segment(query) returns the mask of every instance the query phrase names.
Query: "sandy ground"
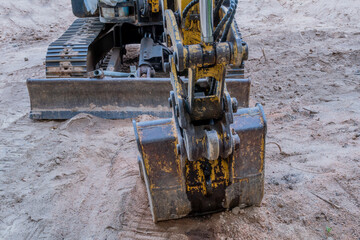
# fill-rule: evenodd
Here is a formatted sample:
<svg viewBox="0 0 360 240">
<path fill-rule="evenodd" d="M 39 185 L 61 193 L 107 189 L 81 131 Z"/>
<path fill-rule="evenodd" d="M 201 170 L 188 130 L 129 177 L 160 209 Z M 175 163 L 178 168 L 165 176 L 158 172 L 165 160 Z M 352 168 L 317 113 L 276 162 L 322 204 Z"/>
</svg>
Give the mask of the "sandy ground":
<svg viewBox="0 0 360 240">
<path fill-rule="evenodd" d="M 254 0 L 240 1 L 237 18 L 238 24 L 250 48 L 250 56 L 246 66 L 248 74 L 252 79 L 251 103 L 259 102 L 264 103 L 268 121 L 265 196 L 261 207 L 253 207 L 238 211 L 230 211 L 197 218 L 190 218 L 153 225 L 144 186 L 138 175 L 135 140 L 130 120 L 105 120 L 86 115 L 79 115 L 65 122 L 53 121 L 34 122 L 28 118 L 29 100 L 25 82 L 28 77 L 44 77 L 44 61 L 47 45 L 61 35 L 74 19 L 69 1 L 29 0 L 0 2 L 0 239 L 360 239 L 360 35 L 360 3 L 356 0 Z"/>
</svg>

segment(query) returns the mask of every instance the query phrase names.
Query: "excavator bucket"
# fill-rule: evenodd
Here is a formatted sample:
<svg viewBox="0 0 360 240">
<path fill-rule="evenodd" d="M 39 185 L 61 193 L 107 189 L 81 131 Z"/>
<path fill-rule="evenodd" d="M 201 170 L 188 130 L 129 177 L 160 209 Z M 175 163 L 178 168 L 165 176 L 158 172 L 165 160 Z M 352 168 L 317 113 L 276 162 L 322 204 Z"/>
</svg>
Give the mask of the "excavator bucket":
<svg viewBox="0 0 360 240">
<path fill-rule="evenodd" d="M 207 165 L 206 171 L 210 171 L 210 187 L 205 178 L 204 170 L 205 158 L 194 161 L 182 158 L 178 144 L 178 132 L 176 128 L 175 119 L 171 118 L 145 122 L 134 122 L 135 134 L 140 154 L 138 158 L 141 176 L 145 183 L 154 222 L 184 217 L 210 213 L 232 208 L 236 206 L 243 207 L 260 204 L 264 194 L 264 162 L 266 127 L 266 119 L 261 105 L 257 104 L 255 108 L 241 108 L 234 115 L 234 122 L 230 127 L 238 134 L 240 141 L 235 142 L 235 151 L 225 159 L 220 157 Z"/>
</svg>

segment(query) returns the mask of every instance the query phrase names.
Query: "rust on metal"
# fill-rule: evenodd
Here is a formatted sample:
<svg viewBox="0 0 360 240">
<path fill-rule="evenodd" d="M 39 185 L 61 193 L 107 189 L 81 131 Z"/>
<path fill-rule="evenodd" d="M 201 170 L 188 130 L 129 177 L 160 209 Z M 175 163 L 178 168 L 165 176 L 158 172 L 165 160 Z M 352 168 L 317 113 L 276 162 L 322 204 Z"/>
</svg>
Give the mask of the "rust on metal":
<svg viewBox="0 0 360 240">
<path fill-rule="evenodd" d="M 240 137 L 240 141 L 236 144 L 235 151 L 227 158 L 220 158 L 211 162 L 205 159 L 201 159 L 194 161 L 182 160 L 177 150 L 177 133 L 175 124 L 173 119 L 167 119 L 145 122 L 134 123 L 135 130 L 139 151 L 141 153 L 140 160 L 145 169 L 143 172 L 150 200 L 150 206 L 155 222 L 159 221 L 203 214 L 229 209 L 238 206 L 260 205 L 264 191 L 264 163 L 266 127 L 266 119 L 260 104 L 253 108 L 244 108 L 234 114 L 234 122 L 231 126 Z"/>
</svg>

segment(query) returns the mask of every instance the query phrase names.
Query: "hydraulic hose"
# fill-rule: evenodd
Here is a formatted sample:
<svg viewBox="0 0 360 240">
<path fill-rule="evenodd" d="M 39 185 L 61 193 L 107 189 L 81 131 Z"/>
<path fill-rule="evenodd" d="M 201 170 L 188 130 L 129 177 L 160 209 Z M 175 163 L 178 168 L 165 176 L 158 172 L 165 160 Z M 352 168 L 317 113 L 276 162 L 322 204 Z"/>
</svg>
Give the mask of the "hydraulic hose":
<svg viewBox="0 0 360 240">
<path fill-rule="evenodd" d="M 220 41 L 220 42 L 224 42 L 226 39 L 232 23 L 233 23 L 236 12 L 238 1 L 239 0 L 235 0 L 235 7 L 233 11 L 232 12 L 231 16 L 226 25 L 221 38 Z"/>
<path fill-rule="evenodd" d="M 232 14 L 236 9 L 236 4 L 235 0 L 231 0 L 230 2 L 230 6 L 226 14 L 221 20 L 217 26 L 215 30 L 213 36 L 214 34 L 214 41 L 216 41 L 217 40 L 221 30 L 225 24 L 229 19 L 232 15 Z"/>
<path fill-rule="evenodd" d="M 216 15 L 217 17 L 217 15 L 219 12 L 220 8 L 222 5 L 224 1 L 225 0 L 219 0 L 216 2 L 216 6 L 213 13 L 215 17 Z"/>
<path fill-rule="evenodd" d="M 213 34 L 214 39 L 215 43 L 219 37 L 219 35 L 222 28 L 223 30 L 223 28 L 225 24 L 225 28 L 220 39 L 220 42 L 224 42 L 226 39 L 232 23 L 234 19 L 236 13 L 236 9 L 238 4 L 238 0 L 230 0 L 230 5 L 228 10 L 226 14 L 220 21 L 215 30 Z M 192 0 L 184 9 L 182 15 L 182 21 L 185 21 L 186 17 L 187 17 L 188 13 L 192 7 L 199 3 L 199 0 Z M 218 0 L 215 7 L 213 14 L 216 16 L 218 13 L 224 1 L 225 0 Z"/>
<path fill-rule="evenodd" d="M 198 2 L 199 4 L 199 0 L 194 0 L 192 1 L 185 7 L 183 11 L 182 16 L 183 21 L 185 21 L 186 18 L 188 13 L 192 7 L 196 5 Z"/>
</svg>

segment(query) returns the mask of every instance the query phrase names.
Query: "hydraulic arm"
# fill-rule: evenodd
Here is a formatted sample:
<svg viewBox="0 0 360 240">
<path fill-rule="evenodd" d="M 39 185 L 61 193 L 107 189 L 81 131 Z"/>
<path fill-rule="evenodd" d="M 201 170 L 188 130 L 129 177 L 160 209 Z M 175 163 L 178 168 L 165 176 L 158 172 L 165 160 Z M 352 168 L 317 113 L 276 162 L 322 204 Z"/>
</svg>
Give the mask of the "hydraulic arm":
<svg viewBox="0 0 360 240">
<path fill-rule="evenodd" d="M 139 163 L 142 174 L 147 186 L 154 221 L 158 221 L 192 215 L 202 214 L 231 208 L 235 206 L 246 206 L 260 203 L 263 195 L 263 174 L 266 121 L 261 105 L 251 108 L 244 108 L 238 111 L 238 101 L 231 97 L 227 90 L 225 80 L 227 66 L 240 67 L 247 58 L 247 45 L 242 39 L 233 20 L 237 2 L 232 0 L 229 9 L 221 5 L 221 0 L 216 3 L 215 11 L 213 11 L 213 0 L 194 0 L 183 6 L 184 1 L 178 2 L 178 9 L 177 13 L 170 9 L 164 9 L 166 43 L 174 51 L 169 57 L 169 67 L 173 90 L 170 94 L 169 102 L 173 115 L 172 119 L 142 123 L 134 123 L 140 154 Z M 214 31 L 214 17 L 217 26 Z"/>
</svg>

